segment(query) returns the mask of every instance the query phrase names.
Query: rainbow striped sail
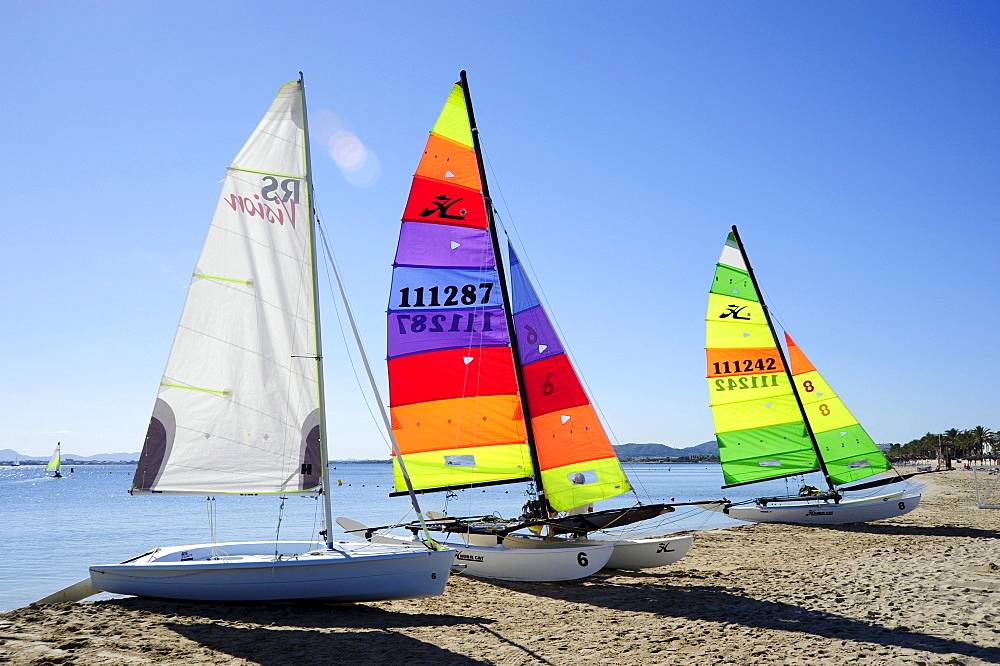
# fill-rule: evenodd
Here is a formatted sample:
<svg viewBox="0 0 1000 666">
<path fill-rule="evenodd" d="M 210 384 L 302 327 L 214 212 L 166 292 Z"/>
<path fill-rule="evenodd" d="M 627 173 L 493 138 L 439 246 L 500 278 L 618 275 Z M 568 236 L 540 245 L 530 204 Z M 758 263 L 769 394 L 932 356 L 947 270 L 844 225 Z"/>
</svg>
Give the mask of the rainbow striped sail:
<svg viewBox="0 0 1000 666">
<path fill-rule="evenodd" d="M 554 509 L 562 511 L 628 492 L 630 486 L 609 439 L 554 329 L 513 249 L 509 248 L 510 253 L 512 305 L 518 348 L 534 442 L 546 496 Z"/>
<path fill-rule="evenodd" d="M 416 172 L 404 211 L 394 266 L 388 314 L 388 366 L 392 428 L 415 490 L 441 489 L 531 479 L 533 471 L 504 311 L 501 289 L 466 105 L 462 86 L 456 83 L 429 137 Z M 396 491 L 406 489 L 398 463 L 394 460 Z"/>
<path fill-rule="evenodd" d="M 855 481 L 890 470 L 890 465 L 875 443 L 800 349 L 786 332 L 785 337 L 791 371 L 829 477 L 833 483 L 839 485 Z"/>
<path fill-rule="evenodd" d="M 553 510 L 562 511 L 629 491 L 630 487 L 607 436 L 555 332 L 515 254 L 510 251 L 511 290 L 504 283 L 500 248 L 472 130 L 473 123 L 463 83 L 456 83 L 437 121 L 416 172 L 404 212 L 394 267 L 388 315 L 388 359 L 392 429 L 416 492 L 533 480 Z M 396 496 L 405 492 L 405 482 L 394 458 Z M 511 325 L 518 331 L 512 345 Z"/>
<path fill-rule="evenodd" d="M 706 324 L 706 355 L 709 392 L 725 482 L 727 487 L 817 471 L 820 466 L 773 333 L 749 271 L 743 250 L 735 234 L 730 232 L 718 263 L 710 292 Z"/>
</svg>

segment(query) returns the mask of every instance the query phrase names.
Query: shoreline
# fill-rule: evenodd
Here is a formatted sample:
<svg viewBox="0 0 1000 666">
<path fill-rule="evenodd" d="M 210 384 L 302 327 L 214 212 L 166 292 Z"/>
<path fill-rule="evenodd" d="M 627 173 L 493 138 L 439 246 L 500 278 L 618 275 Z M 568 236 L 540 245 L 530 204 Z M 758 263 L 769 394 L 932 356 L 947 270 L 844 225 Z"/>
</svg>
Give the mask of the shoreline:
<svg viewBox="0 0 1000 666">
<path fill-rule="evenodd" d="M 64 662 L 82 664 L 284 664 L 357 658 L 373 664 L 757 664 L 1000 664 L 1000 511 L 976 508 L 972 471 L 959 470 L 930 474 L 919 508 L 895 520 L 827 528 L 758 524 L 698 532 L 692 551 L 675 565 L 638 572 L 606 572 L 572 583 L 527 584 L 453 577 L 443 597 L 335 606 L 229 605 L 162 602 L 132 598 L 18 609 L 0 615 L 0 662 L 22 665 Z"/>
</svg>

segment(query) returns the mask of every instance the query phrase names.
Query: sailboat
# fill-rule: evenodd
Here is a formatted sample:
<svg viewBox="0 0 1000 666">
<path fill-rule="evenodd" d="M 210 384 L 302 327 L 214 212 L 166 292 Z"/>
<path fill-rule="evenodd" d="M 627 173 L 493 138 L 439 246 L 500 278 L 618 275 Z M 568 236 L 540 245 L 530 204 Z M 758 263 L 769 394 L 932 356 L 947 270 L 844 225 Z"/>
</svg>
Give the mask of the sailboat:
<svg viewBox="0 0 1000 666">
<path fill-rule="evenodd" d="M 52 476 L 54 478 L 62 478 L 61 469 L 61 442 L 59 442 L 49 462 L 45 467 L 45 471 L 50 471 L 54 472 Z"/>
<path fill-rule="evenodd" d="M 218 601 L 366 601 L 422 597 L 442 594 L 456 553 L 436 544 L 386 545 L 333 540 L 329 487 L 327 433 L 316 266 L 317 246 L 304 85 L 301 78 L 282 86 L 253 134 L 230 165 L 203 249 L 198 260 L 130 490 L 132 494 L 320 495 L 326 528 L 313 540 L 215 543 L 160 547 L 123 562 L 90 566 L 90 585 L 95 590 L 157 598 Z"/>
<path fill-rule="evenodd" d="M 534 496 L 519 519 L 438 516 L 428 526 L 464 537 L 457 560 L 465 565 L 467 575 L 516 580 L 544 581 L 582 578 L 606 566 L 655 567 L 678 560 L 691 547 L 692 536 L 639 540 L 605 540 L 581 538 L 596 530 L 625 525 L 674 510 L 662 503 L 595 512 L 579 508 L 632 490 L 600 421 L 554 329 L 513 249 L 508 247 L 510 287 L 487 182 L 467 78 L 463 70 L 431 132 L 415 174 L 403 216 L 394 267 L 388 314 L 388 369 L 393 433 L 401 454 L 394 457 L 396 496 L 407 492 L 401 472 L 404 460 L 416 492 L 443 492 L 501 484 L 530 482 Z M 341 519 L 341 526 L 376 540 L 393 538 L 349 519 Z M 552 536 L 514 535 L 525 528 L 552 532 Z"/>
<path fill-rule="evenodd" d="M 744 502 L 726 504 L 721 508 L 732 518 L 746 521 L 806 524 L 838 524 L 866 522 L 900 516 L 916 508 L 921 498 L 920 493 L 900 491 L 866 497 L 844 495 L 851 491 L 865 490 L 903 481 L 903 476 L 885 476 L 893 469 L 871 438 L 786 332 L 787 357 L 777 337 L 773 323 L 737 229 L 734 225 L 718 262 L 710 292 L 706 324 L 706 357 L 709 392 L 726 488 L 818 472 L 822 473 L 827 486 L 826 491 L 804 485 L 797 496 L 761 497 Z M 856 483 L 874 476 L 880 477 L 864 483 Z"/>
</svg>

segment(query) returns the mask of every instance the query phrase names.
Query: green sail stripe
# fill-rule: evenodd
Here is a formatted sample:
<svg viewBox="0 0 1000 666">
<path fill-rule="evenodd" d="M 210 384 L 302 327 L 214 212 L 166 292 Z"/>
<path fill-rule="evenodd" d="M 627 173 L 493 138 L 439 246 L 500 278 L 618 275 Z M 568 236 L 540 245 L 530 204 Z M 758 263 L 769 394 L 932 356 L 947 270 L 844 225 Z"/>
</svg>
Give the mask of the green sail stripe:
<svg viewBox="0 0 1000 666">
<path fill-rule="evenodd" d="M 279 178 L 303 181 L 307 178 L 303 175 L 296 175 L 256 170 L 242 168 L 231 166 L 226 168 L 230 171 L 260 175 L 273 176 Z"/>
<path fill-rule="evenodd" d="M 616 457 L 556 467 L 542 472 L 542 481 L 547 499 L 556 511 L 567 511 L 573 508 L 617 496 L 631 490 L 631 486 L 621 472 L 620 464 Z M 571 477 L 577 473 L 583 473 L 586 477 L 597 481 L 581 485 L 572 483 Z"/>
<path fill-rule="evenodd" d="M 228 278 L 196 273 L 192 277 L 216 281 L 247 285 L 248 286 L 253 286 L 253 279 L 244 279 Z"/>
<path fill-rule="evenodd" d="M 812 370 L 794 376 L 804 407 L 830 478 L 834 484 L 839 485 L 863 479 L 886 471 L 892 467 L 872 439 L 818 371 Z"/>
<path fill-rule="evenodd" d="M 758 302 L 759 298 L 753 286 L 752 281 L 747 271 L 717 263 L 717 266 L 710 293 L 732 297 L 736 297 L 751 301 Z"/>
<path fill-rule="evenodd" d="M 227 397 L 231 395 L 231 391 L 228 389 L 218 390 L 220 389 L 212 389 L 183 385 L 167 383 L 161 382 L 160 386 L 164 388 L 170 388 L 215 394 L 225 396 Z"/>
<path fill-rule="evenodd" d="M 886 471 L 890 469 L 889 463 L 860 424 L 821 433 L 814 433 L 829 474 L 834 483 L 840 485 L 863 479 Z"/>
<path fill-rule="evenodd" d="M 717 434 L 719 453 L 726 485 L 754 482 L 809 472 L 818 468 L 818 461 L 802 421 L 783 425 L 743 430 Z"/>
</svg>

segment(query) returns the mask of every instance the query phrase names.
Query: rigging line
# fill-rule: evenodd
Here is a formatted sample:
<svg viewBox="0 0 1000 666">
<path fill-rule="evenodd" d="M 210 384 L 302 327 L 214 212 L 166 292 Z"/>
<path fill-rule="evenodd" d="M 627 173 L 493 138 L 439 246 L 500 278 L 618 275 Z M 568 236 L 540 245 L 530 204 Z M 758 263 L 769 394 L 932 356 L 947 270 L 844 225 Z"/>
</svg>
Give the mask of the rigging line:
<svg viewBox="0 0 1000 666">
<path fill-rule="evenodd" d="M 390 451 L 392 447 L 371 403 L 371 397 L 365 388 L 361 379 L 361 374 L 358 370 L 354 356 L 351 351 L 344 324 L 344 318 L 341 312 L 339 300 L 335 296 L 332 300 L 345 351 L 356 381 L 370 416 L 383 442 Z M 334 288 L 330 269 L 335 257 L 327 241 L 325 230 L 320 221 L 320 212 L 317 207 L 317 217 L 316 222 L 320 232 L 327 255 L 324 268 L 331 295 L 336 293 Z"/>
<path fill-rule="evenodd" d="M 518 231 L 512 215 L 485 148 L 480 148 L 489 167 L 492 177 L 491 182 L 499 194 L 507 213 L 510 227 L 521 251 L 518 256 L 522 263 L 529 268 L 532 279 L 532 283 L 541 300 L 546 312 L 556 331 L 565 352 L 584 389 L 591 404 L 599 415 L 603 426 L 607 431 L 612 442 L 620 442 L 618 437 L 595 397 L 583 373 L 579 371 L 579 366 L 575 361 L 575 355 L 568 343 L 557 318 L 554 313 L 527 252 Z M 640 479 L 637 484 L 630 476 L 629 481 L 632 494 L 641 502 L 636 486 L 640 487 L 648 500 L 651 494 Z M 498 217 L 497 221 L 500 222 L 505 235 L 509 236 L 507 229 L 508 224 Z M 499 256 L 496 261 L 502 261 Z"/>
<path fill-rule="evenodd" d="M 426 525 L 409 475 L 398 444 L 392 431 L 391 420 L 382 402 L 375 378 L 367 359 L 363 343 L 352 313 L 344 286 L 333 260 L 333 255 L 325 231 L 317 219 L 317 223 L 330 266 L 336 281 L 339 295 L 344 306 L 344 310 L 351 327 L 356 347 L 368 378 L 371 391 L 379 408 L 384 433 L 388 436 L 395 459 L 394 469 L 398 469 L 405 483 L 413 509 L 421 526 L 424 537 L 423 544 L 430 550 L 443 550 L 442 546 L 433 540 Z"/>
</svg>

